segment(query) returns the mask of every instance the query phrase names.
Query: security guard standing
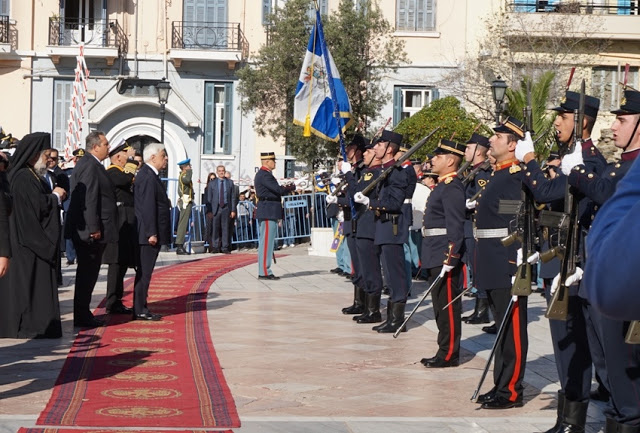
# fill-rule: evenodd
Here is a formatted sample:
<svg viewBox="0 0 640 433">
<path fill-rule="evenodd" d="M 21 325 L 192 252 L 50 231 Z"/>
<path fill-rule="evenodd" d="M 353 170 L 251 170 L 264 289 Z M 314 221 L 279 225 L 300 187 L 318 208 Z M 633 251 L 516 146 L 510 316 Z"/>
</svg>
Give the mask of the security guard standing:
<svg viewBox="0 0 640 433">
<path fill-rule="evenodd" d="M 465 195 L 467 200 L 473 198 L 477 192 L 485 186 L 491 174 L 491 168 L 487 160 L 487 152 L 489 148 L 489 138 L 474 132 L 467 142 L 465 150 L 465 160 L 470 163 L 470 170 L 476 173 L 468 181 L 465 186 Z M 476 241 L 473 236 L 473 211 L 476 203 L 466 202 L 467 208 L 464 227 L 465 243 L 465 251 L 463 255 L 463 262 L 466 264 L 467 272 L 471 277 L 467 279 L 473 287 L 473 277 L 475 271 L 473 265 Z M 489 307 L 486 290 L 478 290 L 476 294 L 476 299 L 473 313 L 468 316 L 461 318 L 465 323 L 474 324 L 490 323 L 489 311 Z"/>
<path fill-rule="evenodd" d="M 624 339 L 629 327 L 629 321 L 604 316 L 587 303 L 586 311 L 593 324 L 604 358 L 605 372 L 600 375 L 611 395 L 605 407 L 606 424 L 604 433 L 640 433 L 640 406 L 638 402 L 638 391 L 640 387 L 640 379 L 637 373 L 640 369 L 640 346 L 627 344 Z M 623 150 L 620 161 L 608 165 L 601 175 L 593 172 L 583 163 L 581 153 L 575 152 L 565 156 L 562 161 L 562 171 L 569 176 L 569 183 L 592 200 L 595 212 L 613 195 L 620 179 L 624 177 L 640 153 L 640 93 L 634 90 L 624 90 L 624 95 L 619 109 L 612 112 L 617 117 L 611 127 L 614 135 L 615 145 Z M 592 286 L 588 288 L 581 284 L 579 296 L 587 299 L 589 293 L 597 289 Z M 597 245 L 588 237 L 589 251 L 597 250 Z M 588 254 L 586 266 L 590 268 L 592 258 Z M 610 268 L 600 268 L 600 272 L 609 273 Z M 616 242 L 623 245 L 626 240 L 620 239 Z M 600 263 L 595 262 L 594 266 L 599 267 Z M 624 284 L 634 284 L 626 280 Z M 596 221 L 601 216 L 597 214 Z M 597 286 L 598 291 L 603 289 Z"/>
<path fill-rule="evenodd" d="M 108 243 L 103 254 L 103 263 L 108 263 L 106 311 L 111 314 L 132 314 L 133 310 L 122 303 L 124 288 L 123 280 L 128 268 L 135 268 L 137 276 L 139 272 L 139 247 L 137 239 L 137 224 L 135 215 L 133 185 L 137 164 L 133 165 L 127 161 L 129 156 L 133 157 L 134 150 L 123 140 L 113 146 L 110 146 L 109 156 L 111 164 L 106 171 L 108 178 L 112 182 L 116 197 L 118 214 L 118 242 Z"/>
<path fill-rule="evenodd" d="M 194 193 L 192 179 L 192 170 L 189 158 L 178 163 L 178 165 L 181 170 L 178 180 L 178 206 L 180 211 L 176 239 L 176 254 L 181 255 L 187 255 L 191 252 L 184 250 L 184 243 L 193 204 Z"/>
<path fill-rule="evenodd" d="M 439 276 L 443 278 L 443 282 L 432 289 L 431 294 L 435 317 L 438 328 L 438 351 L 433 358 L 422 358 L 421 363 L 428 368 L 454 367 L 459 365 L 459 355 L 461 331 L 461 314 L 462 302 L 460 298 L 454 301 L 458 294 L 460 286 L 459 281 L 462 265 L 461 257 L 464 250 L 465 195 L 463 183 L 456 175 L 465 150 L 466 145 L 448 140 L 441 140 L 432 157 L 432 172 L 439 174 L 438 183 L 430 194 L 427 202 L 423 219 L 422 263 L 431 280 Z"/>
<path fill-rule="evenodd" d="M 584 430 L 589 400 L 592 377 L 592 364 L 595 363 L 599 377 L 602 377 L 603 358 L 597 339 L 593 338 L 593 331 L 584 301 L 578 295 L 578 284 L 570 286 L 567 320 L 550 320 L 549 324 L 558 374 L 561 388 L 558 392 L 558 412 L 556 425 L 547 432 L 564 431 L 563 428 L 579 431 Z M 550 204 L 551 210 L 563 212 L 567 178 L 563 175 L 550 180 L 546 177 L 535 159 L 533 143 L 528 135 L 525 140 L 519 141 L 516 148 L 516 157 L 527 165 L 522 181 L 531 192 L 536 202 Z M 596 98 L 585 94 L 583 134 L 579 139 L 576 149 L 591 173 L 600 173 L 604 170 L 606 163 L 604 158 L 594 145 L 590 136 L 598 114 L 600 101 Z M 553 110 L 557 113 L 554 123 L 558 141 L 567 145 L 574 141 L 574 111 L 579 108 L 580 94 L 572 91 L 566 91 L 560 105 Z M 581 230 L 585 232 L 590 228 L 592 211 L 589 199 L 581 195 L 579 208 L 581 212 L 580 220 Z M 551 301 L 551 291 L 546 291 L 547 302 Z M 528 261 L 533 262 L 538 257 L 534 257 Z M 555 241 L 552 235 L 550 242 Z"/>
<path fill-rule="evenodd" d="M 500 200 L 521 200 L 521 168 L 515 156 L 516 143 L 524 137 L 522 122 L 510 116 L 502 124 L 494 128 L 495 133 L 490 139 L 491 154 L 496 160 L 495 169 L 478 199 L 475 216 L 476 224 L 475 236 L 477 240 L 475 281 L 477 288 L 486 290 L 489 302 L 493 307 L 495 312 L 496 325 L 499 329 L 503 320 L 507 321 L 504 335 L 496 348 L 494 363 L 494 387 L 487 393 L 479 396 L 477 400 L 482 409 L 504 409 L 523 406 L 523 379 L 528 347 L 527 324 L 527 298 L 523 296 L 516 298 L 510 317 L 505 317 L 511 298 L 512 277 L 516 274 L 518 241 L 507 247 L 503 246 L 501 239 L 509 234 L 509 224 L 514 215 L 498 213 Z"/>
<path fill-rule="evenodd" d="M 274 244 L 277 228 L 277 221 L 283 218 L 282 196 L 287 194 L 295 189 L 295 185 L 285 186 L 280 186 L 272 173 L 276 165 L 276 158 L 274 152 L 264 152 L 260 154 L 262 166 L 257 172 L 254 179 L 254 183 L 256 194 L 258 200 L 256 214 L 259 226 L 258 266 L 259 270 L 258 275 L 258 279 L 275 280 L 281 278 L 274 275 L 271 270 Z"/>
<path fill-rule="evenodd" d="M 408 239 L 408 226 L 404 221 L 402 206 L 405 199 L 408 186 L 408 178 L 404 169 L 395 167 L 379 186 L 378 197 L 372 200 L 360 192 L 356 193 L 353 200 L 368 206 L 374 210 L 376 215 L 376 230 L 374 244 L 381 246 L 381 261 L 386 283 L 390 289 L 390 297 L 386 308 L 390 311 L 389 320 L 374 329 L 380 333 L 394 333 L 404 321 L 404 314 L 408 291 L 403 245 Z M 395 162 L 394 155 L 399 151 L 403 136 L 392 131 L 384 130 L 373 147 L 376 155 L 382 162 L 382 171 L 394 167 Z"/>
</svg>

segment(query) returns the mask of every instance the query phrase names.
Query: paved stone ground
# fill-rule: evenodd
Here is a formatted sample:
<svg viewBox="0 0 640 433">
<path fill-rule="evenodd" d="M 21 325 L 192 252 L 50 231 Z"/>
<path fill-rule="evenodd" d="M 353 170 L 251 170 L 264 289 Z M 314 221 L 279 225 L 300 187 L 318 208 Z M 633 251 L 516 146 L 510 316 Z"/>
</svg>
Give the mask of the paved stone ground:
<svg viewBox="0 0 640 433">
<path fill-rule="evenodd" d="M 542 296 L 534 294 L 529 299 L 529 346 L 524 407 L 501 411 L 487 411 L 470 401 L 493 343 L 493 337 L 482 333 L 480 325 L 463 325 L 462 366 L 449 369 L 427 370 L 418 361 L 435 353 L 436 328 L 429 299 L 425 302 L 409 325 L 409 331 L 396 338 L 372 332 L 369 325 L 358 325 L 339 311 L 351 302 L 352 284 L 327 271 L 336 266 L 333 259 L 308 255 L 306 244 L 281 251 L 273 272 L 282 278 L 278 281 L 257 280 L 257 265 L 241 268 L 222 276 L 213 285 L 208 296 L 208 315 L 213 342 L 239 411 L 243 427 L 233 430 L 240 433 L 277 432 L 367 433 L 398 432 L 545 432 L 555 422 L 557 379 Z M 31 427 L 49 399 L 53 385 L 75 335 L 71 315 L 75 265 L 63 269 L 65 286 L 60 288 L 64 337 L 58 340 L 0 340 L 0 433 L 16 432 L 20 426 Z M 591 404 L 587 432 L 594 433 L 602 430 L 601 405 Z M 180 261 L 210 257 L 206 255 L 177 256 L 173 253 L 161 253 L 159 265 L 165 266 Z M 426 289 L 426 283 L 415 281 L 407 308 L 409 312 Z M 104 266 L 91 305 L 97 305 L 105 293 L 106 271 Z M 490 389 L 492 380 L 490 372 L 482 391 Z M 472 309 L 473 301 L 464 297 L 465 310 Z"/>
</svg>

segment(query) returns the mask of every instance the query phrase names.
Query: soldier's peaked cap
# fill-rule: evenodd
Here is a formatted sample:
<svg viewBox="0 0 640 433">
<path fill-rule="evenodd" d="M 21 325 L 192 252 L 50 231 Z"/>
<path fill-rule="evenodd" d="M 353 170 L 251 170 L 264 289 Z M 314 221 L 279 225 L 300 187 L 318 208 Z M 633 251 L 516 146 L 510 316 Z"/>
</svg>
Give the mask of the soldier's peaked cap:
<svg viewBox="0 0 640 433">
<path fill-rule="evenodd" d="M 360 134 L 355 134 L 349 143 L 348 146 L 356 146 L 358 150 L 359 150 L 363 151 L 367 149 L 370 142 L 369 140 Z"/>
<path fill-rule="evenodd" d="M 383 130 L 383 131 L 380 137 L 375 140 L 376 144 L 378 142 L 389 142 L 394 143 L 401 147 L 402 143 L 403 137 L 402 135 L 392 131 L 387 130 Z"/>
<path fill-rule="evenodd" d="M 513 117 L 509 116 L 503 122 L 503 123 L 498 126 L 492 129 L 496 132 L 513 134 L 520 138 L 524 138 L 524 130 L 523 123 L 517 119 Z"/>
<path fill-rule="evenodd" d="M 490 144 L 488 138 L 482 135 L 475 133 L 473 133 L 469 140 L 468 140 L 466 144 L 476 144 L 482 146 L 486 148 L 489 148 Z"/>
<path fill-rule="evenodd" d="M 579 108 L 580 93 L 572 91 L 566 91 L 565 96 L 562 98 L 558 107 L 553 108 L 554 111 L 561 112 L 573 112 Z M 600 104 L 600 100 L 594 96 L 585 95 L 585 103 L 584 114 L 593 118 L 596 118 L 598 114 Z"/>
<path fill-rule="evenodd" d="M 464 156 L 465 148 L 466 148 L 466 144 L 456 142 L 444 139 L 441 139 L 439 145 L 434 150 L 434 154 L 451 154 L 459 156 Z"/>
<path fill-rule="evenodd" d="M 260 157 L 261 160 L 275 160 L 276 158 L 275 153 L 273 152 L 261 152 Z"/>
<path fill-rule="evenodd" d="M 618 110 L 612 111 L 613 114 L 617 115 L 636 114 L 640 114 L 640 92 L 635 90 L 627 89 L 624 93 L 623 97 L 620 102 L 620 106 Z"/>
</svg>

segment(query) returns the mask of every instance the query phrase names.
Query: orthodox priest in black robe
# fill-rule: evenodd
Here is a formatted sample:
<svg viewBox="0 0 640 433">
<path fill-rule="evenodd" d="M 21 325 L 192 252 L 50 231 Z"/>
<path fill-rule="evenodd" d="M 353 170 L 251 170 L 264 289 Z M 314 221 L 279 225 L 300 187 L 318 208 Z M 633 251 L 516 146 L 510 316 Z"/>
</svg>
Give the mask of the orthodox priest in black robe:
<svg viewBox="0 0 640 433">
<path fill-rule="evenodd" d="M 46 172 L 46 159 L 43 159 L 43 151 L 50 147 L 50 135 L 46 133 L 35 133 L 27 135 L 21 140 L 11 161 L 11 165 L 8 175 L 13 203 L 13 209 L 9 221 L 9 232 L 12 256 L 11 265 L 6 275 L 0 279 L 0 338 L 60 338 L 62 334 L 56 274 L 56 260 L 59 246 L 60 226 L 60 214 L 59 207 L 66 194 L 62 188 L 56 187 L 51 192 L 41 176 Z"/>
</svg>

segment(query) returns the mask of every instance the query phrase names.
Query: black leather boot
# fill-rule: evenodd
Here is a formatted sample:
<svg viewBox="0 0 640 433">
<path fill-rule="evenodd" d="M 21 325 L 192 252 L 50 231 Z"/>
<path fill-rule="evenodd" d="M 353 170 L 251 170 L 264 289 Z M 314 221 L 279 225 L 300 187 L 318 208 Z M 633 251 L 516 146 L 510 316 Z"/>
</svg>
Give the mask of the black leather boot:
<svg viewBox="0 0 640 433">
<path fill-rule="evenodd" d="M 353 303 L 351 306 L 343 308 L 342 311 L 343 314 L 362 314 L 364 311 L 364 303 L 365 293 L 363 289 L 355 285 L 354 286 L 354 298 Z"/>
<path fill-rule="evenodd" d="M 550 429 L 544 433 L 558 433 L 562 426 L 564 408 L 565 400 L 565 396 L 562 391 L 558 391 L 558 396 L 557 417 L 556 424 Z"/>
<path fill-rule="evenodd" d="M 476 298 L 476 304 L 475 317 L 470 318 L 470 319 L 465 321 L 466 323 L 471 324 L 477 324 L 490 323 L 488 298 Z"/>
<path fill-rule="evenodd" d="M 385 321 L 380 324 L 373 327 L 371 328 L 376 331 L 386 326 L 391 320 L 391 314 L 393 302 L 389 300 L 387 301 L 386 312 L 386 317 Z"/>
<path fill-rule="evenodd" d="M 377 330 L 378 333 L 395 333 L 400 327 L 403 323 L 405 319 L 405 307 L 406 303 L 402 302 L 397 302 L 392 304 L 391 313 L 391 318 L 385 327 Z M 406 333 L 406 327 L 401 330 Z"/>
<path fill-rule="evenodd" d="M 365 297 L 365 310 L 364 315 L 358 316 L 357 323 L 376 323 L 381 322 L 380 303 L 381 295 L 380 293 L 372 294 L 367 293 Z"/>
<path fill-rule="evenodd" d="M 588 404 L 588 400 L 582 402 L 578 401 L 572 401 L 565 399 L 562 415 L 562 422 L 560 428 L 553 433 L 584 433 L 586 421 Z"/>
<path fill-rule="evenodd" d="M 474 319 L 477 317 L 479 304 L 479 300 L 480 299 L 476 298 L 475 307 L 474 305 L 474 310 L 470 315 L 462 317 L 461 320 L 465 322 L 466 323 L 470 320 Z"/>
<path fill-rule="evenodd" d="M 626 424 L 622 424 L 610 418 L 606 418 L 606 421 L 604 433 L 640 433 L 640 426 L 635 426 Z"/>
</svg>

